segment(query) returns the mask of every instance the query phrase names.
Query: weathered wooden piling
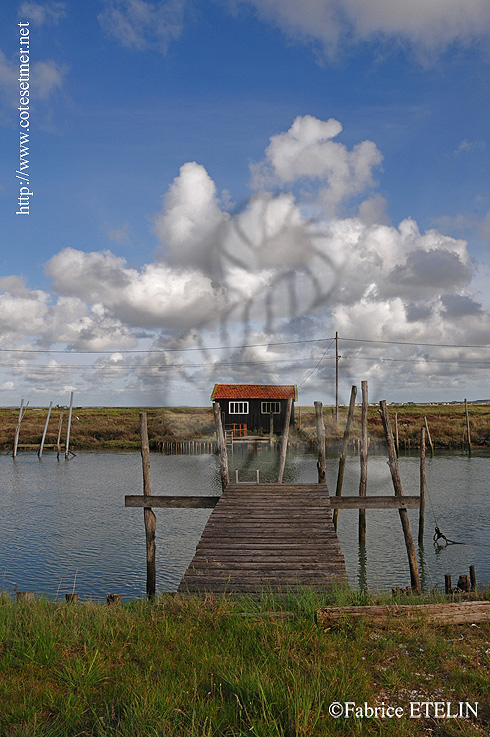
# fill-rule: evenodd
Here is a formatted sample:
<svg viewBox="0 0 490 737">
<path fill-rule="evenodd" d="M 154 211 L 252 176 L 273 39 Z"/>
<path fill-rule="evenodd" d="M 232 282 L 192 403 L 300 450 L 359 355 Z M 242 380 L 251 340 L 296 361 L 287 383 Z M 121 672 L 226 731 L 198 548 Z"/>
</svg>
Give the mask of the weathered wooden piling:
<svg viewBox="0 0 490 737">
<path fill-rule="evenodd" d="M 361 381 L 362 400 L 361 421 L 360 469 L 360 476 L 359 495 L 364 498 L 367 493 L 367 471 L 368 449 L 368 428 L 367 424 L 368 414 L 368 381 Z M 366 537 L 366 509 L 359 509 L 359 542 L 365 545 Z"/>
<path fill-rule="evenodd" d="M 434 448 L 430 433 L 426 416 L 424 416 L 425 429 L 426 429 L 427 436 L 427 440 L 428 440 L 431 452 L 431 456 L 435 455 L 434 454 Z"/>
<path fill-rule="evenodd" d="M 60 443 L 61 439 L 61 433 L 62 427 L 63 413 L 60 413 L 58 425 L 58 431 L 56 447 L 57 451 L 57 458 L 59 461 L 59 457 L 61 452 L 61 447 Z"/>
<path fill-rule="evenodd" d="M 468 411 L 467 400 L 466 398 L 464 399 L 465 409 L 466 422 L 467 436 L 467 451 L 469 456 L 471 456 L 471 438 L 470 427 L 469 416 Z"/>
<path fill-rule="evenodd" d="M 470 573 L 471 590 L 475 592 L 477 588 L 476 579 L 476 575 L 475 566 L 471 565 L 469 569 Z"/>
<path fill-rule="evenodd" d="M 425 466 L 426 448 L 425 436 L 426 432 L 425 427 L 422 427 L 420 434 L 420 497 L 419 516 L 418 539 L 419 545 L 423 545 L 423 540 L 425 516 L 425 502 L 426 480 Z"/>
<path fill-rule="evenodd" d="M 69 446 L 70 438 L 71 424 L 73 404 L 73 400 L 74 392 L 71 392 L 70 398 L 69 413 L 68 417 L 67 434 L 65 446 L 65 459 L 68 459 L 69 455 Z"/>
<path fill-rule="evenodd" d="M 18 421 L 16 428 L 14 439 L 13 450 L 13 457 L 15 458 L 17 454 L 18 445 L 20 430 L 21 423 L 29 402 L 27 403 L 24 409 L 24 399 L 21 400 Z"/>
<path fill-rule="evenodd" d="M 380 401 L 380 412 L 388 445 L 389 461 L 389 466 L 396 496 L 403 496 L 402 488 L 395 448 L 393 435 L 386 406 L 386 400 Z M 412 588 L 419 594 L 421 593 L 416 553 L 412 535 L 410 525 L 407 509 L 401 508 L 399 512 L 403 530 L 408 557 L 410 571 L 411 583 Z"/>
<path fill-rule="evenodd" d="M 42 457 L 43 449 L 47 432 L 49 420 L 53 403 L 52 400 L 49 405 L 48 412 L 45 424 L 41 441 L 40 446 L 38 452 L 38 457 L 40 458 Z"/>
<path fill-rule="evenodd" d="M 343 440 L 342 450 L 339 462 L 336 490 L 336 496 L 341 496 L 342 490 L 344 472 L 347 453 L 348 443 L 350 435 L 350 427 L 354 415 L 356 394 L 357 394 L 357 387 L 352 385 L 348 414 Z M 333 522 L 335 530 L 337 529 L 338 515 L 339 510 L 335 509 L 333 513 Z"/>
<path fill-rule="evenodd" d="M 316 416 L 317 443 L 318 447 L 318 458 L 317 462 L 318 478 L 318 483 L 322 484 L 326 484 L 326 464 L 325 441 L 325 428 L 323 418 L 323 407 L 322 403 L 318 401 L 314 403 Z"/>
<path fill-rule="evenodd" d="M 151 507 L 144 507 L 144 518 L 146 538 L 147 578 L 147 598 L 152 601 L 155 597 L 156 587 L 155 539 L 156 525 L 156 517 Z M 146 413 L 140 413 L 141 454 L 142 456 L 143 478 L 143 495 L 146 497 L 151 497 L 151 488 L 150 465 L 149 448 L 147 424 L 147 417 Z"/>
<path fill-rule="evenodd" d="M 281 439 L 280 461 L 279 466 L 278 483 L 282 483 L 283 479 L 289 436 L 289 429 L 291 420 L 292 402 L 292 397 L 288 397 L 287 404 L 286 413 L 283 431 Z"/>
<path fill-rule="evenodd" d="M 226 445 L 222 423 L 220 406 L 218 402 L 213 402 L 213 409 L 214 417 L 220 460 L 220 470 L 222 489 L 223 491 L 229 483 L 228 459 L 227 454 Z"/>
</svg>

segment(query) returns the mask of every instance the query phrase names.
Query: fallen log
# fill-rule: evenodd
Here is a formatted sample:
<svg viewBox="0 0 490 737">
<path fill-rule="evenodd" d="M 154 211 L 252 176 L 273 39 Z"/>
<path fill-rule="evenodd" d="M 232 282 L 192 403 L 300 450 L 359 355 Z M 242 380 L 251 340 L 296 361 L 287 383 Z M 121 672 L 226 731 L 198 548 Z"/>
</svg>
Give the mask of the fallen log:
<svg viewBox="0 0 490 737">
<path fill-rule="evenodd" d="M 467 601 L 465 602 L 412 605 L 383 605 L 335 607 L 324 607 L 316 610 L 316 621 L 319 626 L 330 626 L 354 620 L 361 620 L 378 625 L 388 625 L 399 619 L 406 621 L 418 621 L 435 625 L 440 625 L 472 623 L 490 621 L 490 601 Z"/>
</svg>

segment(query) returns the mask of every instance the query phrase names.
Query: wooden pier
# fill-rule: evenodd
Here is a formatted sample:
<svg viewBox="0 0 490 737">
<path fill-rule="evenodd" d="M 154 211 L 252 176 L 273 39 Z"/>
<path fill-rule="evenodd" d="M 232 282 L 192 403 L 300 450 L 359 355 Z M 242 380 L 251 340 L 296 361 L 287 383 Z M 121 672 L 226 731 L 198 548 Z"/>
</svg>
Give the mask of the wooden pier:
<svg viewBox="0 0 490 737">
<path fill-rule="evenodd" d="M 185 573 L 178 590 L 182 593 L 255 593 L 263 591 L 283 592 L 307 586 L 319 590 L 324 590 L 336 582 L 346 582 L 345 563 L 333 525 L 328 490 L 324 484 L 252 484 L 240 483 L 227 486 L 211 514 L 203 532 L 194 557 Z"/>
</svg>

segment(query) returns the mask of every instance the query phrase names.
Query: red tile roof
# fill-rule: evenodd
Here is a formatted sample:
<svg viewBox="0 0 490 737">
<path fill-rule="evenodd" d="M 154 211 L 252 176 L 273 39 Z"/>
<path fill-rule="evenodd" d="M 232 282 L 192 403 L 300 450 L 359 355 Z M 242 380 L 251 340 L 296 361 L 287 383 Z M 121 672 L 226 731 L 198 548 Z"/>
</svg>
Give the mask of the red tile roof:
<svg viewBox="0 0 490 737">
<path fill-rule="evenodd" d="M 211 401 L 219 399 L 284 399 L 293 398 L 296 402 L 298 398 L 296 385 L 268 385 L 246 384 L 215 384 L 211 397 Z"/>
</svg>

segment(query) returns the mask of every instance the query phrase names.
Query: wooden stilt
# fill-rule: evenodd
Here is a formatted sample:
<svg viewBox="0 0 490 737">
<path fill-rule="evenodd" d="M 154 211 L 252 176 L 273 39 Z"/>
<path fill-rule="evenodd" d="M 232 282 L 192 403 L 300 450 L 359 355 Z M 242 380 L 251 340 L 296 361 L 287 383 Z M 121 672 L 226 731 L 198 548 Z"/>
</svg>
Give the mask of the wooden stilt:
<svg viewBox="0 0 490 737">
<path fill-rule="evenodd" d="M 279 466 L 278 483 L 282 483 L 285 465 L 287 450 L 289 435 L 289 429 L 291 420 L 292 400 L 290 396 L 287 403 L 286 414 L 283 432 L 281 440 L 280 462 Z"/>
<path fill-rule="evenodd" d="M 359 495 L 365 497 L 367 493 L 367 471 L 368 449 L 368 430 L 367 426 L 368 404 L 368 381 L 361 381 L 362 399 L 361 432 L 360 463 L 360 478 Z M 366 509 L 359 509 L 359 542 L 364 545 L 366 541 Z"/>
<path fill-rule="evenodd" d="M 229 483 L 228 459 L 221 417 L 220 403 L 214 402 L 213 405 L 214 418 L 218 444 L 218 448 L 220 457 L 220 470 L 222 489 L 224 490 Z"/>
<path fill-rule="evenodd" d="M 343 480 L 350 430 L 350 426 L 354 415 L 356 394 L 357 394 L 357 386 L 352 386 L 347 420 L 344 434 L 342 450 L 339 462 L 336 491 L 336 496 L 341 496 L 342 490 Z M 338 509 L 335 509 L 333 515 L 333 520 L 334 528 L 337 529 L 338 517 Z"/>
<path fill-rule="evenodd" d="M 425 467 L 426 445 L 425 438 L 426 432 L 425 427 L 422 426 L 420 436 L 420 499 L 419 516 L 418 539 L 419 545 L 423 545 L 424 524 L 425 518 L 425 502 L 426 480 Z"/>
<path fill-rule="evenodd" d="M 61 435 L 62 425 L 63 413 L 60 413 L 58 425 L 58 432 L 56 448 L 57 448 L 57 460 L 59 460 L 59 458 L 61 451 L 61 444 L 60 446 Z"/>
<path fill-rule="evenodd" d="M 43 449 L 47 432 L 52 406 L 53 402 L 50 402 L 47 416 L 41 441 L 40 446 L 38 452 L 38 457 L 40 458 L 42 457 Z"/>
<path fill-rule="evenodd" d="M 318 483 L 322 484 L 326 484 L 326 466 L 325 443 L 325 428 L 323 418 L 323 406 L 321 402 L 315 402 L 316 423 L 318 452 L 317 468 L 318 472 Z"/>
<path fill-rule="evenodd" d="M 465 398 L 464 402 L 465 406 L 466 425 L 467 433 L 467 451 L 469 456 L 471 456 L 471 440 L 470 427 L 468 409 L 467 403 L 467 399 Z"/>
<path fill-rule="evenodd" d="M 144 507 L 144 518 L 146 538 L 147 578 L 147 598 L 152 601 L 155 597 L 156 587 L 155 541 L 156 523 L 156 518 L 154 513 L 150 507 Z M 147 417 L 146 413 L 140 413 L 141 450 L 143 471 L 143 493 L 145 497 L 151 497 L 151 486 L 150 467 L 149 448 L 147 424 Z"/>
<path fill-rule="evenodd" d="M 427 438 L 428 442 L 429 440 L 429 444 L 431 451 L 431 456 L 433 456 L 434 452 L 434 448 L 429 429 L 427 419 L 424 415 L 425 430 L 426 428 Z"/>
<path fill-rule="evenodd" d="M 71 423 L 73 404 L 73 400 L 74 392 L 71 392 L 70 399 L 69 414 L 68 419 L 67 434 L 65 448 L 65 459 L 67 459 L 69 455 L 69 445 L 70 437 Z"/>
<path fill-rule="evenodd" d="M 395 413 L 395 437 L 396 451 L 398 457 L 399 455 L 399 439 L 398 424 L 397 413 Z"/>
<path fill-rule="evenodd" d="M 23 416 L 24 399 L 21 400 L 18 421 L 14 437 L 13 452 L 13 457 L 15 458 L 17 454 L 17 450 L 21 423 Z"/>
<path fill-rule="evenodd" d="M 392 431 L 386 406 L 386 402 L 383 399 L 380 403 L 380 412 L 388 445 L 389 461 L 389 465 L 393 483 L 395 495 L 399 496 L 403 496 L 402 488 Z M 403 530 L 408 557 L 412 589 L 420 594 L 421 592 L 416 553 L 412 535 L 410 525 L 407 509 L 399 509 L 399 512 Z"/>
</svg>

